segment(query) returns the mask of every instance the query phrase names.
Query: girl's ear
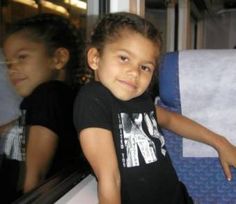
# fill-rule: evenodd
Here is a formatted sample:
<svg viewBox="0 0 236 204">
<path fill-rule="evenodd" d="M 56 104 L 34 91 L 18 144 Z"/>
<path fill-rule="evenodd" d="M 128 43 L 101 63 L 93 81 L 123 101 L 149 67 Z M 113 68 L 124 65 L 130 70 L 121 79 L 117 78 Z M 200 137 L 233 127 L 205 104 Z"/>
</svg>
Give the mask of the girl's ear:
<svg viewBox="0 0 236 204">
<path fill-rule="evenodd" d="M 63 69 L 68 61 L 69 61 L 70 54 L 68 50 L 69 49 L 63 48 L 58 48 L 54 53 L 53 61 L 54 63 L 54 67 L 58 70 Z"/>
<path fill-rule="evenodd" d="M 96 70 L 98 69 L 99 59 L 99 53 L 97 49 L 95 48 L 90 48 L 87 53 L 87 58 L 88 64 L 91 69 Z"/>
</svg>

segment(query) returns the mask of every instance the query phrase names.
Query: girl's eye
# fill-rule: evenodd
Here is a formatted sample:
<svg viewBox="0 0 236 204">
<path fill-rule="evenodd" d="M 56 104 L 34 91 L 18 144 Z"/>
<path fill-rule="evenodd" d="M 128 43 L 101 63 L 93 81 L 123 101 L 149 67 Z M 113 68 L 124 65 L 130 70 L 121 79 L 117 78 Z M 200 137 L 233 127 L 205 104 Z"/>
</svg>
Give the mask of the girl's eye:
<svg viewBox="0 0 236 204">
<path fill-rule="evenodd" d="M 146 72 L 152 72 L 153 70 L 153 68 L 148 66 L 142 65 L 140 65 L 141 70 L 145 71 Z"/>
<path fill-rule="evenodd" d="M 21 61 L 26 59 L 27 57 L 27 55 L 26 54 L 22 54 L 18 56 L 18 60 L 22 60 Z"/>
<path fill-rule="evenodd" d="M 128 57 L 124 56 L 119 56 L 120 60 L 123 62 L 127 62 L 128 61 Z"/>
</svg>

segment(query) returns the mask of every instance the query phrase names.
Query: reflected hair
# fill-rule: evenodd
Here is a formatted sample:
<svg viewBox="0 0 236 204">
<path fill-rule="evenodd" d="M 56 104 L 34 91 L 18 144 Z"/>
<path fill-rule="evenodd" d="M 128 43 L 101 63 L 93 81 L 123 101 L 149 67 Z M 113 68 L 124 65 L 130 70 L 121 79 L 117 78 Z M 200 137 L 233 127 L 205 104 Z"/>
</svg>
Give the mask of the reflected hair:
<svg viewBox="0 0 236 204">
<path fill-rule="evenodd" d="M 43 43 L 46 47 L 49 56 L 52 56 L 57 49 L 62 47 L 68 50 L 70 55 L 69 60 L 65 66 L 66 72 L 66 82 L 71 85 L 75 84 L 74 77 L 78 71 L 78 70 L 82 69 L 82 65 L 81 60 L 84 55 L 84 42 L 83 37 L 79 30 L 66 18 L 55 14 L 43 13 L 45 14 L 41 14 L 20 20 L 13 24 L 11 26 L 7 33 L 6 37 L 18 32 L 24 32 L 27 38 L 35 42 Z"/>
</svg>

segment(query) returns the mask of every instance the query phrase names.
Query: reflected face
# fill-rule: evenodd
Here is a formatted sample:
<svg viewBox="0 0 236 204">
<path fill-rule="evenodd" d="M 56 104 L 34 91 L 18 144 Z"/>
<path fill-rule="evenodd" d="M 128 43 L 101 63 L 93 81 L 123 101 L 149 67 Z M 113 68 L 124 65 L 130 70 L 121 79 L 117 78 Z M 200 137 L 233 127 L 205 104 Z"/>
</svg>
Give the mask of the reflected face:
<svg viewBox="0 0 236 204">
<path fill-rule="evenodd" d="M 139 96 L 145 92 L 149 86 L 156 66 L 156 60 L 159 55 L 159 47 L 151 41 L 140 34 L 135 32 L 130 32 L 124 31 L 117 39 L 112 42 L 108 42 L 103 49 L 102 53 L 97 54 L 96 63 L 91 65 L 90 63 L 91 68 L 95 71 L 95 75 L 98 81 L 100 81 L 103 85 L 109 89 L 116 98 L 126 101 Z"/>
<path fill-rule="evenodd" d="M 15 88 L 19 95 L 24 97 L 29 95 L 38 85 L 51 79 L 55 74 L 55 70 L 53 61 L 53 57 L 48 56 L 46 49 L 43 43 L 37 42 L 32 41 L 25 32 L 20 31 L 9 36 L 6 40 L 3 48 L 6 59 L 8 62 L 7 64 L 9 77 L 11 82 Z"/>
</svg>

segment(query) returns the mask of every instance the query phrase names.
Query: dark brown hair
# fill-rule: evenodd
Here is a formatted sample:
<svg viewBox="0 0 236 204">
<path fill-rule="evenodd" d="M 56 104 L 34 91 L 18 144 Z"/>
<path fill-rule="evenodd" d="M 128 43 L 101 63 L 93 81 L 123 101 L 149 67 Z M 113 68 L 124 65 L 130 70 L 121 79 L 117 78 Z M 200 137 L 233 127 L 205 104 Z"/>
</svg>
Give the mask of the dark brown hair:
<svg viewBox="0 0 236 204">
<path fill-rule="evenodd" d="M 161 42 L 162 42 L 160 33 L 154 25 L 145 19 L 135 14 L 130 13 L 126 12 L 116 12 L 118 13 L 113 13 L 105 15 L 98 23 L 92 33 L 90 38 L 89 47 L 94 47 L 98 49 L 98 51 L 102 53 L 104 47 L 107 42 L 111 42 L 115 40 L 120 34 L 125 29 L 136 32 L 140 34 L 151 41 L 155 44 L 160 48 L 161 46 Z"/>
<path fill-rule="evenodd" d="M 66 48 L 69 52 L 70 55 L 68 63 L 65 65 L 66 75 L 66 82 L 71 85 L 76 81 L 75 77 L 76 73 L 83 68 L 84 63 L 82 63 L 84 56 L 85 43 L 82 35 L 79 31 L 67 18 L 53 14 L 45 13 L 41 14 L 27 18 L 18 21 L 11 26 L 7 33 L 7 37 L 12 34 L 19 32 L 25 32 L 28 38 L 35 42 L 39 42 L 44 44 L 47 50 L 49 56 L 52 56 L 56 50 L 61 47 Z"/>
</svg>

